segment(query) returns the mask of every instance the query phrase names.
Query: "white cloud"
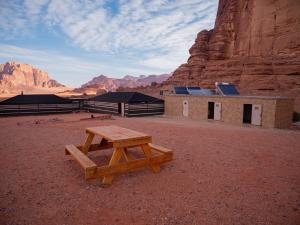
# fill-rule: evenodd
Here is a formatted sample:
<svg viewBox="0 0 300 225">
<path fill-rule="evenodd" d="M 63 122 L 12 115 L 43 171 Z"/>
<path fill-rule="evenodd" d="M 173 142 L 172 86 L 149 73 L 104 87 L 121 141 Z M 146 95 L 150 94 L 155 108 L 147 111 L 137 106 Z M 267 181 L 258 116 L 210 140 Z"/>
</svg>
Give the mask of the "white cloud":
<svg viewBox="0 0 300 225">
<path fill-rule="evenodd" d="M 27 14 L 30 16 L 36 16 L 40 14 L 42 10 L 43 6 L 44 8 L 50 0 L 25 0 L 24 3 L 24 5 L 26 9 Z"/>
<path fill-rule="evenodd" d="M 170 57 L 163 55 L 165 56 L 158 56 L 153 58 L 149 58 L 144 60 L 139 61 L 139 64 L 142 65 L 152 68 L 169 69 L 169 71 L 171 71 L 178 66 L 178 63 L 173 61 L 172 58 L 168 58 Z"/>
<path fill-rule="evenodd" d="M 24 34 L 26 29 L 23 28 L 28 26 L 27 21 L 27 20 L 23 15 L 23 10 L 21 6 L 18 2 L 10 1 L 0 0 L 0 38 L 5 39 L 9 39 L 18 35 Z"/>
<path fill-rule="evenodd" d="M 188 50 L 194 41 L 198 32 L 203 29 L 208 29 L 213 27 L 216 12 L 217 0 L 128 0 L 123 0 L 115 1 L 114 9 L 112 10 L 110 5 L 112 1 L 100 0 L 96 1 L 90 0 L 26 0 L 22 2 L 11 0 L 8 4 L 4 4 L 5 0 L 0 0 L 0 37 L 11 38 L 28 33 L 31 28 L 37 24 L 53 29 L 61 31 L 65 36 L 73 45 L 91 52 L 99 52 L 104 54 L 123 55 L 127 55 L 136 56 L 135 60 L 142 65 L 152 66 L 154 68 L 167 70 L 172 66 L 173 70 L 187 59 L 188 55 Z M 156 56 L 148 57 L 150 53 Z"/>
</svg>

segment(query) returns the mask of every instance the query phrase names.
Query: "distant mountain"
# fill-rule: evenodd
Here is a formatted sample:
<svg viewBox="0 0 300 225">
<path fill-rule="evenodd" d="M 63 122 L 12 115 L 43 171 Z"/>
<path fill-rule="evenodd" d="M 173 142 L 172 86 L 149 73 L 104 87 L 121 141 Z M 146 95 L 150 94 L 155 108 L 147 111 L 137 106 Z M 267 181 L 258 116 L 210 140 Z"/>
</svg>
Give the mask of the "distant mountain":
<svg viewBox="0 0 300 225">
<path fill-rule="evenodd" d="M 129 75 L 127 75 L 122 78 L 116 79 L 118 78 L 110 78 L 104 75 L 102 75 L 95 77 L 91 80 L 81 86 L 81 88 L 91 88 L 104 89 L 109 91 L 113 91 L 118 89 L 120 87 L 137 88 L 135 87 L 147 86 L 152 85 L 150 84 L 154 82 L 159 84 L 167 80 L 171 75 L 172 74 L 163 74 L 159 75 L 141 75 L 137 77 Z"/>
<path fill-rule="evenodd" d="M 18 94 L 22 91 L 25 93 L 52 93 L 75 94 L 80 94 L 84 93 L 89 94 L 97 94 L 107 91 L 114 91 L 120 88 L 137 88 L 150 86 L 152 82 L 159 84 L 168 79 L 172 74 L 150 75 L 141 75 L 137 77 L 129 75 L 127 75 L 120 79 L 112 78 L 102 75 L 96 77 L 84 84 L 79 88 L 71 90 L 58 82 L 50 78 L 47 72 L 43 71 L 28 64 L 25 64 L 11 61 L 0 65 L 0 95 Z"/>
<path fill-rule="evenodd" d="M 63 89 L 65 86 L 54 80 L 49 77 L 48 73 L 32 66 L 28 64 L 24 64 L 11 61 L 13 62 L 7 62 L 3 64 L 0 64 L 0 94 L 7 94 L 18 93 L 22 91 L 34 93 L 36 89 L 39 92 L 43 92 L 43 89 L 51 92 L 52 89 Z"/>
</svg>

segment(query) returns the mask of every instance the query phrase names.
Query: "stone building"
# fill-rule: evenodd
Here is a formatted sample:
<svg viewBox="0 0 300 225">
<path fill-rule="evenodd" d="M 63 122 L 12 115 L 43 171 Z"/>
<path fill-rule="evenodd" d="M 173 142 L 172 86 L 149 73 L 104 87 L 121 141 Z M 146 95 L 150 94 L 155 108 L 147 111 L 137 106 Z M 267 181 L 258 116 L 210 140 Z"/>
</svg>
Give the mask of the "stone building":
<svg viewBox="0 0 300 225">
<path fill-rule="evenodd" d="M 165 115 L 173 117 L 184 117 L 197 120 L 208 121 L 213 120 L 235 125 L 244 126 L 254 126 L 266 128 L 289 128 L 292 122 L 293 106 L 293 99 L 284 97 L 275 97 L 267 96 L 269 97 L 257 96 L 221 96 L 217 95 L 207 96 L 179 95 L 165 95 Z"/>
</svg>

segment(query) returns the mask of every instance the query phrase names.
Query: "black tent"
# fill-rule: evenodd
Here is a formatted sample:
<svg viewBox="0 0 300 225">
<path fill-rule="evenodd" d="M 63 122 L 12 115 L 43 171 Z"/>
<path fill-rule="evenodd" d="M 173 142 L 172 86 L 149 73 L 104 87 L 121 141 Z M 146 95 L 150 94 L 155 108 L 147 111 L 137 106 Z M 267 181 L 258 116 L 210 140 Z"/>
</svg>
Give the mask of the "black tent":
<svg viewBox="0 0 300 225">
<path fill-rule="evenodd" d="M 127 103 L 146 103 L 163 102 L 163 100 L 137 92 L 109 92 L 95 97 L 91 99 L 101 102 Z"/>
<path fill-rule="evenodd" d="M 14 105 L 33 104 L 68 104 L 73 102 L 69 99 L 64 98 L 51 94 L 33 94 L 31 95 L 18 95 L 0 102 L 0 105 Z"/>
<path fill-rule="evenodd" d="M 134 116 L 141 116 L 158 115 L 164 113 L 164 101 L 160 99 L 147 95 L 137 92 L 109 92 L 102 95 L 97 96 L 88 100 L 85 105 L 85 108 L 93 112 L 109 113 L 114 114 L 118 114 L 129 117 Z"/>
<path fill-rule="evenodd" d="M 33 94 L 31 95 L 18 95 L 0 102 L 0 115 L 9 115 L 30 114 L 53 113 L 62 113 L 71 112 L 76 109 L 78 109 L 78 106 L 72 102 L 72 100 L 65 98 L 60 97 L 52 94 Z"/>
</svg>

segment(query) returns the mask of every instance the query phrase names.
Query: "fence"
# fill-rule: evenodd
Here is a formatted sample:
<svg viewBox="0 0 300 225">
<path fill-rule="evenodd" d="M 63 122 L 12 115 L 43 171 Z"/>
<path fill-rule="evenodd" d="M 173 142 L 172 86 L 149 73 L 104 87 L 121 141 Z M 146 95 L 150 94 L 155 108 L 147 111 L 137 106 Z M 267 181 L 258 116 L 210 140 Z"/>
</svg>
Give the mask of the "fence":
<svg viewBox="0 0 300 225">
<path fill-rule="evenodd" d="M 128 107 L 128 112 L 126 116 L 130 117 L 143 116 L 161 115 L 164 114 L 164 103 L 148 103 L 150 104 L 144 103 L 139 103 L 137 104 L 129 104 Z M 125 111 L 126 113 L 126 110 Z"/>
<path fill-rule="evenodd" d="M 82 101 L 75 100 L 71 103 L 57 104 L 29 104 L 7 105 L 0 105 L 0 116 L 21 115 L 43 114 L 62 113 L 69 113 L 75 111 L 86 111 L 100 113 L 118 115 L 122 115 L 122 106 L 124 111 L 124 116 L 130 117 L 143 116 L 159 115 L 164 114 L 164 103 L 135 103 L 125 104 L 119 103 L 103 102 L 86 100 Z"/>
<path fill-rule="evenodd" d="M 63 113 L 67 113 L 75 111 L 80 109 L 80 107 L 79 103 L 70 103 L 68 104 L 29 104 L 9 105 L 0 105 L 0 116 L 20 115 L 41 114 Z"/>
<path fill-rule="evenodd" d="M 150 104 L 144 103 L 128 103 L 130 104 L 125 103 L 124 106 L 124 116 L 130 117 L 143 116 L 159 115 L 164 114 L 164 103 L 148 103 Z M 86 101 L 83 108 L 91 112 L 107 113 L 117 115 L 121 115 L 122 113 L 122 104 L 120 103 L 100 102 L 96 101 Z"/>
<path fill-rule="evenodd" d="M 83 108 L 88 111 L 90 112 L 94 112 L 110 114 L 119 114 L 119 104 L 117 103 L 104 102 L 90 101 L 85 101 L 84 104 Z"/>
</svg>

